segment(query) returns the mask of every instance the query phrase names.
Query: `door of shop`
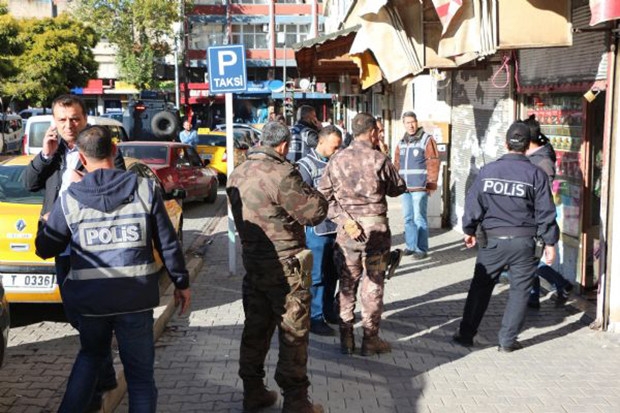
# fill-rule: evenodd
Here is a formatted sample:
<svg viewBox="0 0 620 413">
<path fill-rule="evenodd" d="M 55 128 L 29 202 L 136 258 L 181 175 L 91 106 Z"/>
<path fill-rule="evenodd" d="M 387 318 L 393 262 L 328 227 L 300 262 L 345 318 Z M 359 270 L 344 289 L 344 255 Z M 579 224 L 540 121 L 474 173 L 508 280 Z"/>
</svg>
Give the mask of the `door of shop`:
<svg viewBox="0 0 620 413">
<path fill-rule="evenodd" d="M 587 180 L 585 184 L 584 196 L 583 235 L 583 247 L 582 274 L 581 283 L 588 298 L 595 299 L 600 275 L 601 243 L 601 192 L 602 184 L 603 154 L 604 149 L 603 145 L 604 125 L 605 103 L 606 99 L 605 92 L 601 92 L 591 104 L 586 101 L 586 127 L 585 152 L 587 157 L 585 164 Z"/>
<path fill-rule="evenodd" d="M 523 96 L 522 119 L 534 113 L 541 126 L 541 132 L 547 136 L 556 153 L 556 177 L 551 188 L 557 210 L 557 218 L 561 233 L 558 259 L 553 267 L 570 281 L 578 285 L 582 294 L 595 300 L 598 281 L 598 258 L 600 254 L 600 184 L 602 165 L 604 110 L 605 99 L 603 92 L 590 104 L 583 97 L 583 92 L 577 91 L 570 93 L 533 93 Z"/>
</svg>

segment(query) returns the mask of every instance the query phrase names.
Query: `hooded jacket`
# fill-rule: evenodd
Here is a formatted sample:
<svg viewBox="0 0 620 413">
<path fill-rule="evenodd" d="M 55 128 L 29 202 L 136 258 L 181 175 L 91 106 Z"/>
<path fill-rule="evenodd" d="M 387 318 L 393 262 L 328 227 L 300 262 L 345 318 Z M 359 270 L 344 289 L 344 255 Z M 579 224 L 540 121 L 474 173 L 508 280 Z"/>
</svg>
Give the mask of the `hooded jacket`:
<svg viewBox="0 0 620 413">
<path fill-rule="evenodd" d="M 549 179 L 549 183 L 551 184 L 555 178 L 556 173 L 555 164 L 557 159 L 556 154 L 552 146 L 548 143 L 547 143 L 527 155 L 531 162 L 535 165 L 542 169 L 548 175 Z"/>
<path fill-rule="evenodd" d="M 81 182 L 71 184 L 68 189 L 54 205 L 47 222 L 38 233 L 35 242 L 38 256 L 45 258 L 56 256 L 71 244 L 71 272 L 63 284 L 63 301 L 82 315 L 108 315 L 148 310 L 159 304 L 159 278 L 164 265 L 176 287 L 180 289 L 189 288 L 189 279 L 181 247 L 158 190 L 153 183 L 132 173 L 113 169 L 100 169 L 87 174 Z M 153 248 L 158 252 L 163 264 L 155 259 Z"/>
</svg>

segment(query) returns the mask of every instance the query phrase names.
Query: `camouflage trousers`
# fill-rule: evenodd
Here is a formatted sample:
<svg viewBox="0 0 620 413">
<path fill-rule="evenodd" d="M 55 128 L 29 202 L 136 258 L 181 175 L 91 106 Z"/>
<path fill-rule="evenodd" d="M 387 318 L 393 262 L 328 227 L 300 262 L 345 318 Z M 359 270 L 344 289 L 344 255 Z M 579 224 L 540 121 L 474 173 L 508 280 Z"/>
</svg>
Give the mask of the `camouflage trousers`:
<svg viewBox="0 0 620 413">
<path fill-rule="evenodd" d="M 349 237 L 340 229 L 336 239 L 336 248 L 334 252 L 334 260 L 340 279 L 339 299 L 340 309 L 340 317 L 344 323 L 353 323 L 357 292 L 359 286 L 363 329 L 367 335 L 374 335 L 378 334 L 383 307 L 384 283 L 385 272 L 391 244 L 391 235 L 388 223 L 369 223 L 360 222 L 367 237 L 365 242 L 357 242 Z"/>
<path fill-rule="evenodd" d="M 264 363 L 276 325 L 279 333 L 279 354 L 275 376 L 276 382 L 284 392 L 307 388 L 310 384 L 307 375 L 307 365 L 308 343 L 310 322 L 309 317 L 310 308 L 309 275 L 307 281 L 302 280 L 299 263 L 295 258 L 282 261 L 252 259 L 244 256 L 243 261 L 247 272 L 244 278 L 242 289 L 245 320 L 241 342 L 239 375 L 245 381 L 263 380 L 265 376 Z"/>
</svg>

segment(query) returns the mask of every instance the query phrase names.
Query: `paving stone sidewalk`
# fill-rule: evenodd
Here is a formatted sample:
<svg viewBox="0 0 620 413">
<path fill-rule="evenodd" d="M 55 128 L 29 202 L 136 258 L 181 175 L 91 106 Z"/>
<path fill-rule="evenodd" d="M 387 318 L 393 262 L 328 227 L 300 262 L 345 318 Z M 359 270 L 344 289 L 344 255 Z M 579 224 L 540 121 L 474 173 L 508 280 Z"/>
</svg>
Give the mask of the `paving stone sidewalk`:
<svg viewBox="0 0 620 413">
<path fill-rule="evenodd" d="M 509 354 L 498 353 L 496 349 L 498 331 L 509 290 L 505 284 L 497 286 L 474 347 L 470 350 L 454 345 L 450 339 L 457 327 L 472 274 L 475 251 L 464 249 L 461 233 L 445 230 L 433 230 L 431 234 L 431 252 L 427 259 L 418 262 L 406 256 L 395 276 L 387 283 L 381 335 L 394 344 L 392 354 L 369 357 L 340 355 L 337 337 L 310 336 L 309 365 L 312 399 L 322 402 L 327 412 L 363 412 L 367 413 L 398 412 L 565 412 L 620 412 L 620 338 L 616 335 L 591 330 L 588 326 L 592 319 L 585 311 L 571 305 L 556 307 L 550 298 L 543 299 L 541 309 L 529 311 L 521 339 L 525 349 Z M 224 217 L 215 230 L 213 241 L 207 248 L 204 257 L 207 264 L 193 284 L 193 312 L 187 317 L 174 317 L 157 344 L 156 375 L 159 391 L 159 412 L 241 412 L 242 386 L 237 374 L 240 340 L 243 322 L 241 299 L 242 267 L 233 276 L 228 273 L 226 221 Z M 394 244 L 403 246 L 403 229 L 399 201 L 394 199 L 390 204 L 390 218 Z M 266 365 L 268 385 L 277 389 L 273 376 L 277 359 L 277 339 L 273 338 Z M 361 343 L 361 328 L 358 324 L 355 332 L 359 348 Z M 278 412 L 281 408 L 281 398 L 277 405 L 264 412 Z M 116 411 L 126 412 L 126 400 Z"/>
</svg>

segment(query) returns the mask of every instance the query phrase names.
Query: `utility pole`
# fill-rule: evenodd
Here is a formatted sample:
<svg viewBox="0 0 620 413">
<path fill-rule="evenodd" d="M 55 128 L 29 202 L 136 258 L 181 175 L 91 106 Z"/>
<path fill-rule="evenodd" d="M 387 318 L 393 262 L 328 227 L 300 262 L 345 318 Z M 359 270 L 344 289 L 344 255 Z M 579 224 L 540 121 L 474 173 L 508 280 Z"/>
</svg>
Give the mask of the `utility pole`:
<svg viewBox="0 0 620 413">
<path fill-rule="evenodd" d="M 287 49 L 286 42 L 285 40 L 283 47 L 284 56 L 283 63 L 283 82 L 286 86 L 287 76 Z"/>
<path fill-rule="evenodd" d="M 191 107 L 189 106 L 188 69 L 189 65 L 187 60 L 188 58 L 188 42 L 189 30 L 185 7 L 185 0 L 179 0 L 179 13 L 181 21 L 181 36 L 182 41 L 181 54 L 181 59 L 183 66 L 183 82 L 184 112 L 186 119 L 190 120 L 191 112 Z"/>
</svg>

